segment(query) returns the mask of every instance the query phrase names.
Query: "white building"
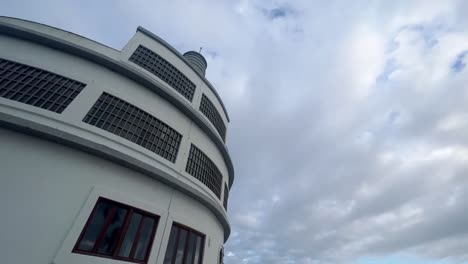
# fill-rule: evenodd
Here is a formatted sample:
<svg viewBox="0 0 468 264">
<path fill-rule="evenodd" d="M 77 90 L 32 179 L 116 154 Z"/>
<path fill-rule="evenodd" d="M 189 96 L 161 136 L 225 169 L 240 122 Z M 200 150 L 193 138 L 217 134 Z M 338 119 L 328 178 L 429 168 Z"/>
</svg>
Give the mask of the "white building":
<svg viewBox="0 0 468 264">
<path fill-rule="evenodd" d="M 222 247 L 231 232 L 226 213 L 228 195 L 234 176 L 233 166 L 225 144 L 225 135 L 229 117 L 217 92 L 205 78 L 206 61 L 198 52 L 187 52 L 183 56 L 166 42 L 140 26 L 123 50 L 116 50 L 78 35 L 45 25 L 13 18 L 0 17 L 0 209 L 0 243 L 1 263 L 83 264 L 106 263 L 219 263 L 222 259 Z"/>
</svg>

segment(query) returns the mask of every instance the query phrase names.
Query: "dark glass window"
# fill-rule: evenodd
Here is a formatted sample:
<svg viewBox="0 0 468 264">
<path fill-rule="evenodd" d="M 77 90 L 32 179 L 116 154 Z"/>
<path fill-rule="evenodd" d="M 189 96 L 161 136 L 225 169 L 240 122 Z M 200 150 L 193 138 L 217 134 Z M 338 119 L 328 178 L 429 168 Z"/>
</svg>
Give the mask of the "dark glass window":
<svg viewBox="0 0 468 264">
<path fill-rule="evenodd" d="M 149 257 L 149 253 L 158 223 L 159 216 L 154 215 L 132 207 L 103 198 L 99 198 L 74 248 L 73 252 L 78 253 L 111 258 L 140 263 L 146 263 Z"/>
<path fill-rule="evenodd" d="M 129 60 L 150 72 L 168 84 L 190 101 L 192 101 L 195 90 L 196 87 L 194 83 L 175 67 L 166 60 L 154 52 L 144 46 L 140 45 L 131 56 Z"/>
<path fill-rule="evenodd" d="M 0 97 L 34 106 L 60 114 L 75 98 L 82 90 L 86 86 L 83 83 L 37 68 L 0 58 Z"/>
<path fill-rule="evenodd" d="M 227 211 L 228 199 L 229 194 L 229 190 L 227 184 L 225 184 L 224 189 L 223 205 L 226 211 Z"/>
<path fill-rule="evenodd" d="M 204 247 L 204 235 L 197 231 L 179 224 L 174 223 L 172 227 L 170 236 L 163 264 L 198 264 L 202 263 L 202 259 Z"/>
<path fill-rule="evenodd" d="M 103 93 L 82 121 L 117 135 L 143 147 L 174 163 L 176 159 L 182 137 L 182 135 L 162 121 L 131 104 L 107 93 Z"/>
<path fill-rule="evenodd" d="M 190 150 L 188 160 L 186 166 L 186 171 L 197 179 L 214 192 L 216 196 L 220 199 L 221 194 L 222 182 L 222 174 L 214 163 L 210 158 L 194 145 L 192 143 Z"/>
<path fill-rule="evenodd" d="M 219 264 L 223 264 L 224 262 L 224 248 L 222 248 L 220 249 L 219 258 Z"/>
<path fill-rule="evenodd" d="M 199 109 L 210 121 L 214 126 L 220 135 L 223 140 L 225 141 L 226 131 L 226 127 L 219 113 L 216 109 L 212 102 L 208 99 L 208 97 L 203 94 L 202 97 Z"/>
</svg>

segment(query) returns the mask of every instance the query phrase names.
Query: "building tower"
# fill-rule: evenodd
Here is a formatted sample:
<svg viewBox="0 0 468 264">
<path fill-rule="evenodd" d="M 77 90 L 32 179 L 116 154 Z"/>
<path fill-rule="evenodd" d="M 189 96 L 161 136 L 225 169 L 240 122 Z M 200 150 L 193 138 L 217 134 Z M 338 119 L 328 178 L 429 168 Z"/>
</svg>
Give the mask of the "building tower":
<svg viewBox="0 0 468 264">
<path fill-rule="evenodd" d="M 0 17 L 0 205 L 3 210 L 0 228 L 0 251 L 3 263 L 53 263 L 57 264 L 108 263 L 209 264 L 222 262 L 223 245 L 230 235 L 230 226 L 226 214 L 229 190 L 233 184 L 234 170 L 225 142 L 229 117 L 219 95 L 205 77 L 207 62 L 200 53 L 190 51 L 182 55 L 166 42 L 141 26 L 122 50 L 116 50 L 81 36 L 45 25 L 8 17 Z"/>
</svg>

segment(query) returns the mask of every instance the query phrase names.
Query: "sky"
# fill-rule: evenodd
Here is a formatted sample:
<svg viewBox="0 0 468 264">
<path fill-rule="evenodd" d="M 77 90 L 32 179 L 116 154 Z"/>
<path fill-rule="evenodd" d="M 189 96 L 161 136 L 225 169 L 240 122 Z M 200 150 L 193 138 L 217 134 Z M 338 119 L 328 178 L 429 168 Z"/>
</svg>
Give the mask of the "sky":
<svg viewBox="0 0 468 264">
<path fill-rule="evenodd" d="M 396 0 L 389 1 L 235 0 L 107 1 L 1 0 L 0 15 L 12 16 L 40 22 L 74 32 L 120 50 L 141 25 L 166 40 L 181 52 L 203 48 L 202 53 L 208 61 L 207 77 L 222 97 L 231 118 L 227 140 L 237 175 L 230 196 L 228 214 L 233 232 L 225 246 L 225 264 L 327 264 L 331 263 L 372 264 L 439 264 L 468 263 L 468 68 L 468 1 L 442 0 L 438 1 Z"/>
</svg>

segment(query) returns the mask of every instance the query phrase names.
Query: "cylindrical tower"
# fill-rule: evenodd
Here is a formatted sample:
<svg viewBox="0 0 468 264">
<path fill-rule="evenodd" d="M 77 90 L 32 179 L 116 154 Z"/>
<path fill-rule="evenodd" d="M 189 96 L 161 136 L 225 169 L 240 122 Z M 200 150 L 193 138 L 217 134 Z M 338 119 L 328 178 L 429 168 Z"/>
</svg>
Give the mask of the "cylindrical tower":
<svg viewBox="0 0 468 264">
<path fill-rule="evenodd" d="M 205 59 L 200 53 L 193 51 L 189 51 L 183 54 L 184 58 L 188 61 L 189 64 L 193 66 L 196 71 L 202 75 L 205 76 L 206 69 L 207 67 L 207 63 Z"/>
<path fill-rule="evenodd" d="M 140 26 L 123 50 L 116 50 L 75 34 L 45 25 L 13 18 L 0 17 L 0 165 L 2 169 L 0 180 L 0 205 L 6 213 L 0 226 L 0 244 L 5 245 L 0 251 L 4 263 L 50 263 L 61 264 L 130 262 L 135 263 L 184 263 L 195 264 L 219 262 L 224 242 L 229 238 L 230 228 L 226 213 L 229 191 L 234 181 L 234 168 L 225 144 L 226 131 L 229 119 L 222 101 L 213 86 L 205 79 L 206 61 L 199 53 L 191 52 L 182 55 L 166 42 Z"/>
</svg>

